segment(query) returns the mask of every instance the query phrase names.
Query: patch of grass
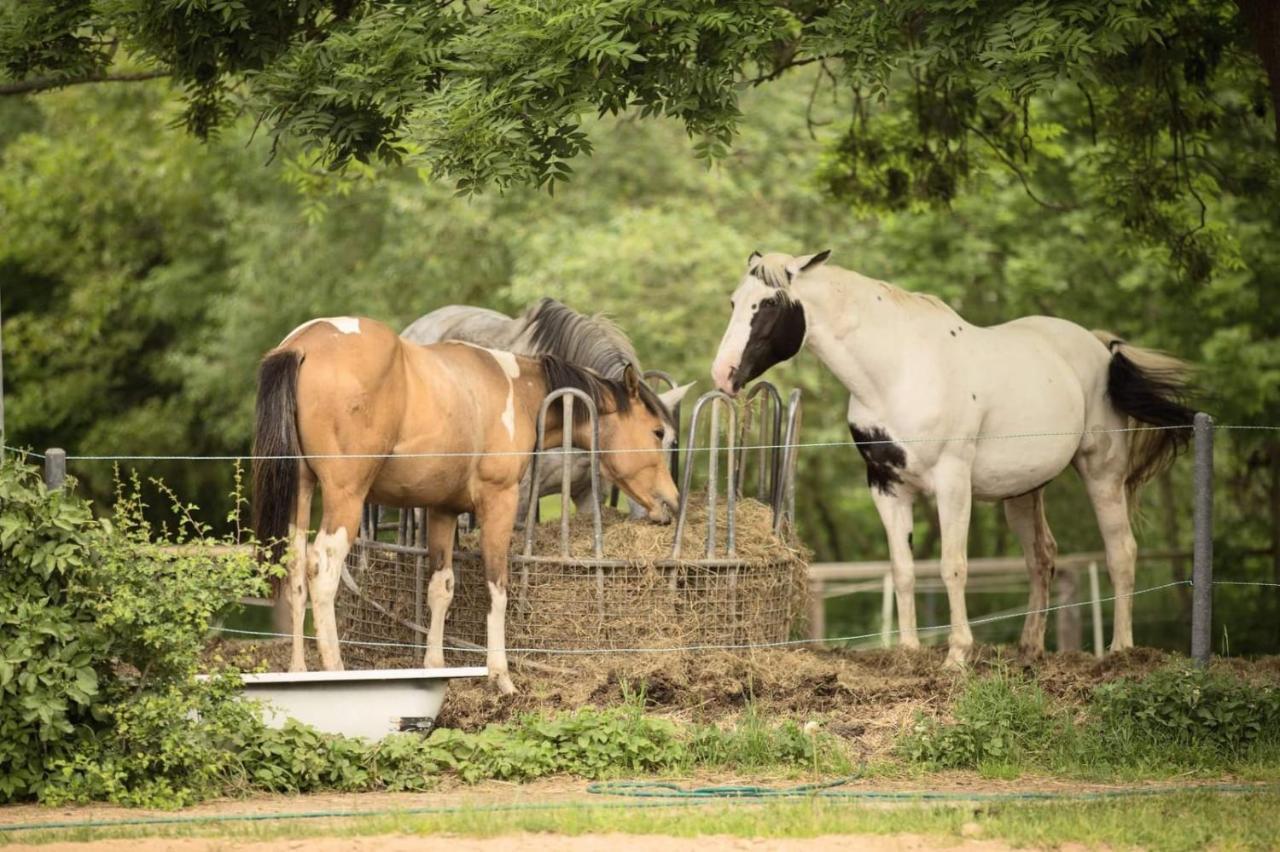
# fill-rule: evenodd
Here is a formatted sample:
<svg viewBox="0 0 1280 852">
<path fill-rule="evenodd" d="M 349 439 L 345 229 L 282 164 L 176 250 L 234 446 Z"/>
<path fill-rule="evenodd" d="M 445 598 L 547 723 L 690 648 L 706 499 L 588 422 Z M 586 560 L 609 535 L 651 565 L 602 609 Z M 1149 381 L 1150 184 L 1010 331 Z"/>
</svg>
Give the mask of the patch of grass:
<svg viewBox="0 0 1280 852">
<path fill-rule="evenodd" d="M 1056 717 L 1045 694 L 1037 685 L 1003 668 L 993 674 L 968 681 L 951 709 L 953 720 L 948 722 L 920 716 L 911 730 L 898 744 L 897 752 L 908 760 L 939 768 L 985 769 L 995 777 L 1006 777 L 1014 767 L 1036 763 L 1055 747 L 1055 740 L 1062 732 L 1062 720 Z"/>
<path fill-rule="evenodd" d="M 837 739 L 815 727 L 807 730 L 791 719 L 772 724 L 763 717 L 754 703 L 750 703 L 732 726 L 699 725 L 693 728 L 688 741 L 689 760 L 688 767 L 698 766 L 745 769 L 788 767 L 813 770 L 814 774 L 849 774 L 854 767 Z"/>
<path fill-rule="evenodd" d="M 811 799 L 763 804 L 713 803 L 682 807 L 639 807 L 634 803 L 577 802 L 549 809 L 499 812 L 485 807 L 440 814 L 396 814 L 328 821 L 197 824 L 179 826 L 31 832 L 6 839 L 24 842 L 80 841 L 148 837 L 215 837 L 237 840 L 299 839 L 310 836 L 373 836 L 390 834 L 492 836 L 529 832 L 575 835 L 611 833 L 691 837 L 718 834 L 745 837 L 808 837 L 837 834 L 920 834 L 954 842 L 968 823 L 968 832 L 1018 845 L 1053 846 L 1065 843 L 1106 844 L 1177 852 L 1211 846 L 1221 849 L 1270 849 L 1280 834 L 1280 792 L 1231 795 L 1189 792 L 1154 797 L 1032 803 L 906 805 L 889 808 Z"/>
<path fill-rule="evenodd" d="M 1127 780 L 1186 774 L 1238 773 L 1255 781 L 1280 779 L 1280 689 L 1248 682 L 1226 671 L 1205 671 L 1183 665 L 1159 669 L 1143 677 L 1122 679 L 1098 686 L 1083 709 L 1052 703 L 1038 685 L 1005 669 L 968 681 L 951 708 L 949 720 L 921 716 L 897 745 L 896 753 L 907 761 L 928 768 L 973 769 L 990 778 L 1015 778 L 1025 771 L 1049 772 L 1070 777 Z"/>
</svg>

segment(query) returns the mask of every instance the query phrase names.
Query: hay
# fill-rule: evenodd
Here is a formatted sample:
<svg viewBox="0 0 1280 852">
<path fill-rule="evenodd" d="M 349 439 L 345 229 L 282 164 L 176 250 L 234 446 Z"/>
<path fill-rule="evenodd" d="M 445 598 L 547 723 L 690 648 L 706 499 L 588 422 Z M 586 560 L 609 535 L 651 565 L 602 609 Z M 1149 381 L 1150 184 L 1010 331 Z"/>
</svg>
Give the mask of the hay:
<svg viewBox="0 0 1280 852">
<path fill-rule="evenodd" d="M 617 510 L 606 506 L 602 508 L 603 558 L 628 560 L 640 564 L 655 564 L 670 559 L 675 536 L 676 524 L 660 525 L 642 521 L 634 522 Z M 735 559 L 745 562 L 781 562 L 805 558 L 806 554 L 785 536 L 774 536 L 772 509 L 756 499 L 744 498 L 737 501 L 735 508 Z M 702 559 L 706 552 L 708 511 L 704 492 L 696 492 L 691 495 L 682 542 L 681 560 Z M 570 520 L 569 556 L 580 558 L 593 557 L 593 520 L 590 512 L 575 513 Z M 557 519 L 536 525 L 533 540 L 533 554 L 551 556 L 561 555 L 561 522 Z M 722 496 L 716 503 L 716 546 L 714 559 L 727 557 L 727 506 Z M 461 549 L 476 549 L 479 543 L 474 532 L 463 538 Z M 514 554 L 521 554 L 525 538 L 523 531 L 517 531 L 512 548 Z"/>
<path fill-rule="evenodd" d="M 507 646 L 512 649 L 574 650 L 756 644 L 786 640 L 806 610 L 806 553 L 796 544 L 773 534 L 771 509 L 754 499 L 740 500 L 736 507 L 736 550 L 730 558 L 725 550 L 727 512 L 722 500 L 718 508 L 716 564 L 701 564 L 707 536 L 705 499 L 694 494 L 687 519 L 682 559 L 669 559 L 675 528 L 632 521 L 614 509 L 603 509 L 603 561 L 593 561 L 593 524 L 589 512 L 571 518 L 568 559 L 560 557 L 561 531 L 559 519 L 536 526 L 532 560 L 522 559 L 523 532 L 513 541 L 506 626 Z M 422 645 L 423 635 L 369 605 L 370 598 L 401 619 L 425 625 L 426 559 L 357 541 L 350 562 L 365 599 L 343 590 L 338 601 L 339 626 L 344 640 Z M 490 601 L 476 533 L 463 536 L 454 557 L 455 593 L 446 623 L 446 636 L 483 647 Z M 447 656 L 452 664 L 475 664 L 481 660 L 474 652 L 450 651 Z M 396 652 L 406 666 L 421 658 L 421 649 L 407 648 Z"/>
</svg>

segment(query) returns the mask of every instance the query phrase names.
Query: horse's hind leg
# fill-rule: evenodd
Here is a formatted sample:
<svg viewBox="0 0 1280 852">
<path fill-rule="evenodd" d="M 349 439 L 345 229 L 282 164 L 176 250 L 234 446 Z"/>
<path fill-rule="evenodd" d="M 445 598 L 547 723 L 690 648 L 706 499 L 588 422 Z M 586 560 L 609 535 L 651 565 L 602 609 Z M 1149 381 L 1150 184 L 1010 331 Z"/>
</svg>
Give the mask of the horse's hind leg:
<svg viewBox="0 0 1280 852">
<path fill-rule="evenodd" d="M 453 546 L 458 516 L 439 510 L 431 509 L 428 515 L 428 525 L 427 540 L 432 570 L 428 588 L 428 603 L 430 615 L 427 645 L 423 666 L 427 668 L 439 668 L 445 665 L 443 647 L 444 627 L 448 610 L 454 593 L 453 558 Z"/>
<path fill-rule="evenodd" d="M 872 496 L 887 536 L 897 605 L 900 645 L 914 650 L 920 646 L 917 631 L 914 591 L 915 573 L 912 549 L 913 495 L 900 487 L 898 491 L 882 491 L 877 487 L 872 487 Z"/>
<path fill-rule="evenodd" d="M 1125 468 L 1123 461 L 1108 460 L 1101 452 L 1078 455 L 1075 464 L 1093 506 L 1105 547 L 1107 566 L 1115 596 L 1114 608 L 1113 637 L 1110 649 L 1116 651 L 1133 647 L 1132 618 L 1133 597 L 1137 547 L 1132 531 L 1124 482 Z"/>
<path fill-rule="evenodd" d="M 305 649 L 303 637 L 307 595 L 308 548 L 307 541 L 315 479 L 305 467 L 300 477 L 294 520 L 290 527 L 291 550 L 287 576 L 284 581 L 283 592 L 290 608 L 292 645 L 290 671 L 297 672 L 306 671 Z"/>
<path fill-rule="evenodd" d="M 1026 562 L 1030 586 L 1030 596 L 1027 614 L 1019 645 L 1020 651 L 1025 657 L 1036 658 L 1043 657 L 1050 584 L 1054 574 L 1057 545 L 1048 524 L 1044 510 L 1043 487 L 1033 492 L 1005 500 L 1004 509 L 1007 521 L 1019 540 Z"/>
<path fill-rule="evenodd" d="M 346 558 L 357 535 L 364 497 L 332 488 L 326 490 L 324 502 L 324 518 L 312 548 L 311 558 L 308 564 L 308 580 L 317 640 L 323 669 L 330 671 L 343 670 L 336 623 L 335 600 Z"/>
<path fill-rule="evenodd" d="M 516 692 L 509 675 L 505 644 L 505 619 L 507 599 L 509 549 L 518 497 L 515 487 L 486 494 L 477 512 L 481 531 L 480 542 L 491 606 L 487 621 L 486 660 L 490 679 L 504 695 Z"/>
</svg>

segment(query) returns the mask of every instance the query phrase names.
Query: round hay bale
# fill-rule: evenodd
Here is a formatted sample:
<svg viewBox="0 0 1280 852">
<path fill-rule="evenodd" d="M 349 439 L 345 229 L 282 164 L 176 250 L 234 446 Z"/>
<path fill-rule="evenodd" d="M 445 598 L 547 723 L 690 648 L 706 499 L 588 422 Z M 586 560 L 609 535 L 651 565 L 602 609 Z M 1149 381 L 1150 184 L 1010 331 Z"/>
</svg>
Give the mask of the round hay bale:
<svg viewBox="0 0 1280 852">
<path fill-rule="evenodd" d="M 524 533 L 513 536 L 506 627 L 507 647 L 516 654 L 534 649 L 575 652 L 592 649 L 667 648 L 700 645 L 730 646 L 786 641 L 805 613 L 807 553 L 787 535 L 774 535 L 772 509 L 753 499 L 737 500 L 735 554 L 725 555 L 727 509 L 722 498 L 717 507 L 716 556 L 706 560 L 707 514 L 705 495 L 691 495 L 680 560 L 670 559 L 675 527 L 631 521 L 615 509 L 602 507 L 603 554 L 594 557 L 591 513 L 576 514 L 571 520 L 568 557 L 561 555 L 561 521 L 542 522 L 533 531 L 532 558 L 523 557 Z M 426 590 L 430 568 L 424 551 L 359 540 L 348 564 L 363 594 L 358 596 L 343 587 L 338 600 L 339 629 L 345 641 L 423 646 L 426 637 L 404 622 L 427 626 Z M 484 647 L 490 602 L 476 533 L 462 536 L 454 556 L 455 592 L 445 625 L 446 646 L 468 643 Z M 377 656 L 405 665 L 420 664 L 423 648 L 384 648 Z M 478 664 L 484 658 L 473 652 L 447 651 L 449 664 Z"/>
</svg>

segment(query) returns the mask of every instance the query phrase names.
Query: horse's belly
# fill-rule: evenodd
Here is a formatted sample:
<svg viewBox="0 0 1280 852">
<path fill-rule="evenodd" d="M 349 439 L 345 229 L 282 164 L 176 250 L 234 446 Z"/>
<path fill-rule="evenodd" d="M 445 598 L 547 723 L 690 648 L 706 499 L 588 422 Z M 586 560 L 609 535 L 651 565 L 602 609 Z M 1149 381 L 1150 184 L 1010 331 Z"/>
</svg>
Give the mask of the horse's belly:
<svg viewBox="0 0 1280 852">
<path fill-rule="evenodd" d="M 462 459 L 444 461 L 437 459 L 392 459 L 386 463 L 370 489 L 369 500 L 382 505 L 408 507 L 433 507 L 462 512 L 472 510 L 470 464 Z"/>
<path fill-rule="evenodd" d="M 999 500 L 1023 494 L 1041 487 L 1059 475 L 1070 462 L 1079 444 L 1079 435 L 1036 435 L 1032 437 L 1005 437 L 993 438 L 980 442 L 973 464 L 971 476 L 974 497 L 983 500 Z"/>
</svg>

